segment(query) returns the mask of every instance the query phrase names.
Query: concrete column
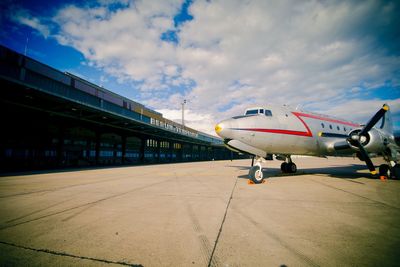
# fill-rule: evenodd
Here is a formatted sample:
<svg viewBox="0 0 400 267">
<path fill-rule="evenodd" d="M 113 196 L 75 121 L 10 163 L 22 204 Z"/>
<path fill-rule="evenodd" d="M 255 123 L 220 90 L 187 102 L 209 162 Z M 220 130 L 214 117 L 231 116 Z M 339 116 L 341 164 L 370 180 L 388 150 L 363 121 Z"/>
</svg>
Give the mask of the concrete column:
<svg viewBox="0 0 400 267">
<path fill-rule="evenodd" d="M 64 125 L 60 125 L 59 130 L 58 136 L 57 153 L 57 161 L 59 166 L 62 166 L 64 163 L 64 145 L 65 131 L 65 127 Z"/>
<path fill-rule="evenodd" d="M 157 144 L 157 148 L 156 152 L 158 160 L 157 158 L 158 163 L 159 162 L 161 162 L 161 157 L 160 159 L 161 151 L 161 142 L 160 140 L 156 140 Z"/>
<path fill-rule="evenodd" d="M 177 157 L 180 157 L 178 159 L 180 160 L 178 161 L 183 161 L 183 159 L 184 152 L 183 145 L 185 144 L 181 143 L 180 144 L 181 147 L 179 151 L 176 151 L 180 153 L 177 153 Z"/>
<path fill-rule="evenodd" d="M 145 152 L 146 142 L 146 138 L 143 137 L 139 139 L 141 139 L 140 153 L 139 158 L 140 156 L 140 162 L 143 163 L 145 162 Z"/>
<path fill-rule="evenodd" d="M 122 135 L 121 137 L 122 141 L 122 156 L 121 160 L 122 164 L 124 164 L 126 159 L 126 149 L 127 141 L 127 137 L 126 135 Z"/>
<path fill-rule="evenodd" d="M 101 137 L 101 133 L 98 131 L 96 131 L 96 138 L 95 143 L 96 141 L 95 148 L 95 162 L 97 166 L 100 162 L 99 163 L 100 157 L 100 147 Z"/>
<path fill-rule="evenodd" d="M 114 165 L 117 161 L 117 159 L 118 145 L 115 141 L 116 140 L 112 140 L 114 141 L 113 145 L 113 157 L 112 161 Z"/>
<path fill-rule="evenodd" d="M 92 141 L 89 137 L 86 141 L 86 156 L 85 161 L 89 162 L 90 163 L 89 159 L 90 159 L 91 143 Z"/>
<path fill-rule="evenodd" d="M 174 147 L 173 149 L 174 143 L 173 141 L 170 141 L 168 142 L 169 146 L 168 152 L 169 154 L 169 162 L 170 162 L 174 161 L 173 157 L 174 151 Z"/>
</svg>

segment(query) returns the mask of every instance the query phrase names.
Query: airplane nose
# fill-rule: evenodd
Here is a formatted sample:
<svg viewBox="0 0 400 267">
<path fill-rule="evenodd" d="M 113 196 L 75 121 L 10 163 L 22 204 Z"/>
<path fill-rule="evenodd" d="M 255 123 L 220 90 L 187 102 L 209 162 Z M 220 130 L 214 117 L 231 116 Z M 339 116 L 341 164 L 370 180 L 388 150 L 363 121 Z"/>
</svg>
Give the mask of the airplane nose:
<svg viewBox="0 0 400 267">
<path fill-rule="evenodd" d="M 236 139 L 237 136 L 236 131 L 238 126 L 237 121 L 237 119 L 229 119 L 221 121 L 215 125 L 215 131 L 217 135 L 223 139 Z"/>
<path fill-rule="evenodd" d="M 215 128 L 215 132 L 219 135 L 223 128 L 221 124 L 222 123 L 220 123 L 216 125 Z"/>
<path fill-rule="evenodd" d="M 224 122 L 220 122 L 215 126 L 215 130 L 216 134 L 222 138 L 229 138 L 230 134 L 230 129 L 229 131 L 230 125 L 227 121 L 222 121 Z"/>
</svg>

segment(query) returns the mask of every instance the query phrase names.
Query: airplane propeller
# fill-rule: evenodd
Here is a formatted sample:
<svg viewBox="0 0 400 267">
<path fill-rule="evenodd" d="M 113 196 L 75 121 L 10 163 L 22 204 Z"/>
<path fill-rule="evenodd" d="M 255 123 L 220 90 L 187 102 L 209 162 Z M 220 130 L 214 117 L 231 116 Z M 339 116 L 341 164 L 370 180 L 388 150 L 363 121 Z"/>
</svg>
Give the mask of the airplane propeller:
<svg viewBox="0 0 400 267">
<path fill-rule="evenodd" d="M 389 106 L 385 104 L 384 104 L 382 108 L 376 113 L 364 127 L 359 134 L 361 136 L 365 136 L 372 128 L 385 114 L 389 109 Z"/>
<path fill-rule="evenodd" d="M 359 149 L 360 155 L 360 159 L 364 160 L 368 168 L 372 174 L 376 174 L 377 173 L 375 168 L 369 156 L 364 147 L 363 143 L 367 140 L 368 136 L 368 133 L 375 125 L 385 114 L 389 109 L 388 105 L 384 104 L 382 108 L 378 111 L 360 131 L 355 131 L 351 133 L 347 139 L 347 142 L 354 146 L 355 146 Z"/>
<path fill-rule="evenodd" d="M 360 158 L 365 161 L 366 164 L 369 170 L 372 174 L 376 174 L 376 170 L 368 154 L 359 140 L 355 141 L 353 141 L 353 145 L 354 143 L 359 149 L 360 154 L 361 156 Z"/>
</svg>

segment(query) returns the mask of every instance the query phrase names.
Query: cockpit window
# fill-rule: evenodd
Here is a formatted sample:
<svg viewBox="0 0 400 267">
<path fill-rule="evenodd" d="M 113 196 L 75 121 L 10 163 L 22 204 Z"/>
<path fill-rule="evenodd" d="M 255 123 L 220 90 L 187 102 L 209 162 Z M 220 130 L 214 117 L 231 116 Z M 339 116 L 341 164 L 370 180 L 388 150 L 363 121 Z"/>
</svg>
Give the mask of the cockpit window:
<svg viewBox="0 0 400 267">
<path fill-rule="evenodd" d="M 248 110 L 246 111 L 246 115 L 253 115 L 258 114 L 258 110 L 256 109 L 254 110 Z"/>
<path fill-rule="evenodd" d="M 247 110 L 245 114 L 246 115 L 253 115 L 264 114 L 266 116 L 272 116 L 272 114 L 271 110 L 261 109 L 253 109 L 251 110 Z"/>
<path fill-rule="evenodd" d="M 265 110 L 265 116 L 272 116 L 272 112 L 269 110 Z"/>
</svg>

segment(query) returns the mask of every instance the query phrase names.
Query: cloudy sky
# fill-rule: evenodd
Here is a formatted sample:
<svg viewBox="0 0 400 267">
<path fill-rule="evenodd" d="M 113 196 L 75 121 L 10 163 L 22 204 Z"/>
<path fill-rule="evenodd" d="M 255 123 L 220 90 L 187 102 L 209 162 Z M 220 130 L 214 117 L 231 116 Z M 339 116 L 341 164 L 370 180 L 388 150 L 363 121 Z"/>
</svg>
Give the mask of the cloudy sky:
<svg viewBox="0 0 400 267">
<path fill-rule="evenodd" d="M 68 1 L 15 1 L 3 0 L 0 6 L 0 43 L 21 53 L 26 51 L 27 55 L 63 71 L 69 71 L 117 93 L 142 103 L 163 113 L 165 117 L 179 121 L 181 102 L 187 98 L 186 124 L 212 134 L 215 123 L 222 119 L 243 113 L 246 107 L 258 105 L 279 104 L 300 105 L 304 109 L 334 115 L 364 123 L 386 102 L 391 106 L 396 129 L 400 129 L 400 1 L 265 1 L 238 0 L 216 1 L 132 1 L 126 0 Z"/>
</svg>

